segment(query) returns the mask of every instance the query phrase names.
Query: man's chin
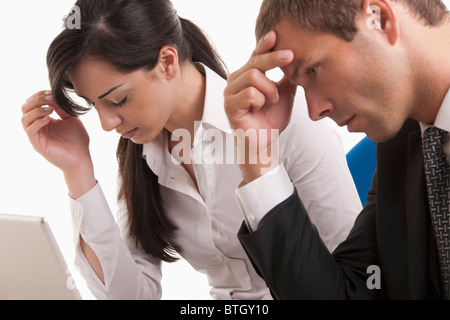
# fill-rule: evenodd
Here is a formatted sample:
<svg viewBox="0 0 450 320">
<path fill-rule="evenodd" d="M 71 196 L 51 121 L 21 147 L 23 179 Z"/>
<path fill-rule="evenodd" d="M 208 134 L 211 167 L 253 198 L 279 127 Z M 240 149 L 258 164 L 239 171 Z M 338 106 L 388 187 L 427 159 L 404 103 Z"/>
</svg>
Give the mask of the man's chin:
<svg viewBox="0 0 450 320">
<path fill-rule="evenodd" d="M 377 132 L 365 132 L 368 138 L 372 141 L 377 143 L 381 143 L 386 142 L 392 139 L 396 136 L 399 131 L 382 132 L 381 130 Z"/>
</svg>

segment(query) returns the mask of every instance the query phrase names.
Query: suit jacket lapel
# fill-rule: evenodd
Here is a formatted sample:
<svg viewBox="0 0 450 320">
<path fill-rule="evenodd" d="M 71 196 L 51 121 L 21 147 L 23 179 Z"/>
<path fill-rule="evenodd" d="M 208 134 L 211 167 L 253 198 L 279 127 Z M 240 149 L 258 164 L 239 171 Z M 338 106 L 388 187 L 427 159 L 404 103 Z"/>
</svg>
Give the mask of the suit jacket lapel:
<svg viewBox="0 0 450 320">
<path fill-rule="evenodd" d="M 409 282 L 411 299 L 425 299 L 428 294 L 429 277 L 428 272 L 429 250 L 430 245 L 429 232 L 429 219 L 425 181 L 422 156 L 421 135 L 420 128 L 410 132 L 408 138 L 408 158 L 405 186 L 405 203 L 407 234 Z"/>
<path fill-rule="evenodd" d="M 408 125 L 405 125 L 398 135 L 388 142 L 378 143 L 377 180 L 377 209 L 378 241 L 381 269 L 384 270 L 384 277 L 389 286 L 388 290 L 389 294 L 392 299 L 410 299 L 408 271 L 408 256 L 407 227 L 405 221 L 405 182 L 407 167 L 407 137 L 409 130 Z"/>
<path fill-rule="evenodd" d="M 385 276 L 390 284 L 389 292 L 393 299 L 423 299 L 436 297 L 437 271 L 435 261 L 435 241 L 430 230 L 430 216 L 428 206 L 428 200 L 423 169 L 421 134 L 419 125 L 416 121 L 408 120 L 400 132 L 393 140 L 379 145 L 378 164 L 377 172 L 380 183 L 377 192 L 377 201 L 380 232 L 378 241 L 381 261 L 386 268 Z"/>
</svg>

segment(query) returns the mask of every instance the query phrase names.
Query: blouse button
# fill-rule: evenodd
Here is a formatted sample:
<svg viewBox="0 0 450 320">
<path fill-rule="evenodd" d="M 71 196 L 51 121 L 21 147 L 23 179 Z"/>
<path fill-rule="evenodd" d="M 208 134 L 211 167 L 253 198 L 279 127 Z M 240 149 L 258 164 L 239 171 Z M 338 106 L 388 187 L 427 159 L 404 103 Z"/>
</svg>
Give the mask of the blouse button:
<svg viewBox="0 0 450 320">
<path fill-rule="evenodd" d="M 87 235 L 88 234 L 91 232 L 91 228 L 89 226 L 85 226 L 83 229 L 83 233 Z"/>
</svg>

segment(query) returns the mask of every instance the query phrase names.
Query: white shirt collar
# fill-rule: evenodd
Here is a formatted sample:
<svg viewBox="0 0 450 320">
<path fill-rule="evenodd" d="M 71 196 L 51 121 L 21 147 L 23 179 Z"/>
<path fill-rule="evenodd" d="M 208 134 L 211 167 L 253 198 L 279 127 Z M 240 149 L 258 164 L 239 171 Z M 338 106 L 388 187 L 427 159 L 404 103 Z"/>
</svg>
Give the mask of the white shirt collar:
<svg viewBox="0 0 450 320">
<path fill-rule="evenodd" d="M 450 89 L 449 89 L 444 99 L 440 109 L 435 120 L 434 124 L 432 125 L 421 123 L 420 123 L 422 134 L 427 129 L 432 126 L 434 126 L 445 131 L 450 132 Z"/>
<path fill-rule="evenodd" d="M 226 80 L 221 77 L 209 68 L 201 63 L 196 63 L 196 65 L 200 71 L 204 73 L 206 77 L 206 90 L 203 114 L 201 122 L 202 125 L 206 123 L 226 133 L 230 131 L 230 125 L 224 109 L 224 101 L 223 92 L 226 86 Z M 153 172 L 159 176 L 163 169 L 171 166 L 172 159 L 171 159 L 167 149 L 168 141 L 167 133 L 164 129 L 153 141 L 144 144 L 142 155 Z M 199 132 L 195 132 L 196 136 Z"/>
<path fill-rule="evenodd" d="M 230 130 L 230 126 L 224 107 L 224 100 L 223 96 L 226 85 L 226 80 L 221 77 L 216 73 L 206 66 L 202 64 L 198 63 L 197 66 L 204 69 L 206 78 L 206 91 L 204 108 L 202 120 L 203 123 L 207 123 L 211 125 L 216 128 L 226 132 Z"/>
</svg>

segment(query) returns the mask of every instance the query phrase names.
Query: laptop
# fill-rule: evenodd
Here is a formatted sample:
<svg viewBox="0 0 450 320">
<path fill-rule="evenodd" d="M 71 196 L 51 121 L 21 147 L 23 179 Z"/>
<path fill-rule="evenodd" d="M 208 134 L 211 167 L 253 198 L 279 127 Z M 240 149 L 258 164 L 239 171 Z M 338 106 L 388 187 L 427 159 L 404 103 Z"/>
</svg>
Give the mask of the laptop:
<svg viewBox="0 0 450 320">
<path fill-rule="evenodd" d="M 45 218 L 40 217 L 0 214 L 0 300 L 80 300 L 81 296 L 73 282 L 70 273 L 51 230 Z"/>
</svg>

